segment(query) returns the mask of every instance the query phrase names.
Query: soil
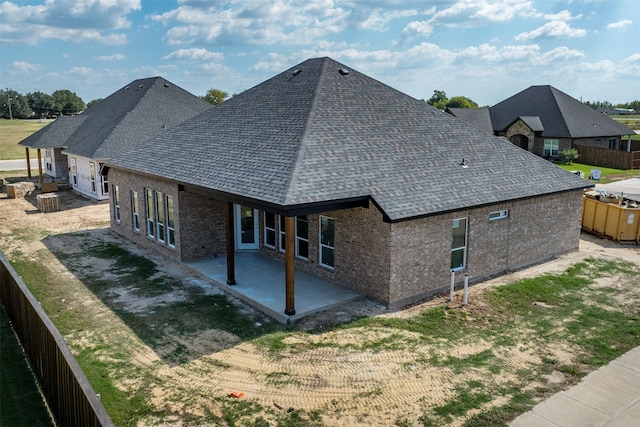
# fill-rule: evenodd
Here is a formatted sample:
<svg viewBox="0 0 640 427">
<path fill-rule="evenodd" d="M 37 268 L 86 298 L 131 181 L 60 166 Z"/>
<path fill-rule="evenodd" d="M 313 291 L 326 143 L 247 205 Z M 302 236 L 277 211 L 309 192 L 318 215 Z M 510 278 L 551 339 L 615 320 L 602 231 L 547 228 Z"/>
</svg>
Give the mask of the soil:
<svg viewBox="0 0 640 427">
<path fill-rule="evenodd" d="M 287 344 L 305 343 L 304 351 L 286 350 L 274 357 L 250 342 L 241 342 L 235 335 L 215 329 L 204 330 L 195 336 L 174 337 L 191 353 L 201 355 L 186 363 L 171 364 L 163 360 L 161 352 L 137 341 L 131 363 L 146 372 L 154 372 L 150 403 L 155 407 L 176 414 L 170 422 L 147 419 L 138 425 L 185 425 L 180 416 L 196 417 L 221 410 L 219 397 L 240 390 L 247 398 L 279 412 L 292 408 L 323 412 L 322 424 L 329 426 L 394 425 L 399 418 L 405 417 L 414 424 L 423 410 L 448 403 L 456 394 L 456 387 L 474 380 L 484 380 L 479 370 L 471 369 L 455 376 L 448 370 L 421 363 L 416 355 L 450 355 L 460 357 L 476 354 L 491 348 L 491 342 L 477 341 L 451 349 L 444 345 L 435 347 L 416 339 L 409 352 L 388 347 L 378 351 L 351 350 L 347 344 L 357 342 L 392 342 L 396 339 L 383 330 L 358 328 L 342 330 L 333 328 L 324 333 L 290 334 L 286 339 Z M 217 288 L 195 277 L 176 263 L 115 236 L 108 228 L 109 203 L 91 201 L 67 191 L 60 194 L 63 211 L 42 214 L 35 206 L 35 194 L 22 199 L 7 199 L 0 193 L 0 247 L 8 259 L 18 255 L 40 260 L 39 253 L 53 249 L 78 254 L 67 233 L 85 230 L 87 238 L 118 242 L 128 250 L 154 260 L 163 273 L 210 293 L 220 292 Z M 483 292 L 493 287 L 546 273 L 559 273 L 586 257 L 627 260 L 640 267 L 640 247 L 625 246 L 583 233 L 579 251 L 564 255 L 552 261 L 486 281 L 470 288 L 467 310 L 481 312 L 485 307 Z M 302 319 L 296 326 L 299 330 L 321 330 L 325 326 L 365 316 L 411 317 L 428 307 L 444 305 L 461 310 L 461 293 L 457 291 L 453 303 L 446 295 L 391 313 L 375 301 L 360 301 Z M 517 380 L 516 372 L 542 363 L 538 348 L 525 346 L 501 351 L 502 374 L 494 381 L 504 383 Z M 164 303 L 186 299 L 189 295 L 184 289 L 157 296 L 138 297 L 125 287 L 112 290 L 115 300 L 132 313 L 140 313 Z M 78 291 L 64 299 L 62 303 L 96 307 L 94 313 L 116 330 L 118 323 L 92 292 Z M 74 350 L 94 345 L 98 331 L 83 331 L 66 337 Z M 545 351 L 560 362 L 572 363 L 572 350 L 560 344 Z M 638 301 L 640 287 L 628 280 L 619 284 L 622 296 L 630 291 Z M 118 387 L 134 391 L 141 386 L 139 378 L 120 378 Z M 71 280 L 75 278 L 55 257 L 48 268 Z M 547 382 L 563 387 L 566 381 L 564 374 L 554 371 L 548 375 Z M 105 265 L 93 264 L 91 274 L 105 274 Z M 602 286 L 612 286 L 610 277 L 597 279 Z M 407 331 L 401 339 L 408 342 L 414 337 Z M 455 418 L 450 425 L 460 425 L 464 419 Z M 24 238 L 27 233 L 40 234 L 33 239 Z M 233 300 L 249 313 L 253 309 Z M 498 405 L 501 398 L 497 398 L 489 404 Z M 56 236 L 43 244 L 46 236 Z M 523 387 L 536 387 L 534 382 Z M 330 344 L 314 346 L 314 342 Z"/>
</svg>

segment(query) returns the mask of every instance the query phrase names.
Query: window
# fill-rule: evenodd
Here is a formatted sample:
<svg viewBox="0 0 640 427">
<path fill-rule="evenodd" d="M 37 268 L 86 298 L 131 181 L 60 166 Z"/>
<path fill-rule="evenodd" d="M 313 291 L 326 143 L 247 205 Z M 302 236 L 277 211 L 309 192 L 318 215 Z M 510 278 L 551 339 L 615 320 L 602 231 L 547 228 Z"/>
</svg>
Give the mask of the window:
<svg viewBox="0 0 640 427">
<path fill-rule="evenodd" d="M 279 216 L 279 246 L 280 252 L 285 252 L 286 250 L 285 227 L 285 217 L 280 215 Z"/>
<path fill-rule="evenodd" d="M 102 191 L 104 195 L 109 194 L 108 176 L 101 176 L 102 187 Z M 103 163 L 100 163 L 100 170 L 102 169 Z"/>
<path fill-rule="evenodd" d="M 92 162 L 90 162 L 89 165 L 90 171 L 90 175 L 91 189 L 92 193 L 96 193 L 96 181 L 95 168 L 95 164 Z"/>
<path fill-rule="evenodd" d="M 264 246 L 270 248 L 275 249 L 276 239 L 276 234 L 275 225 L 276 223 L 275 218 L 275 214 L 266 212 L 264 214 Z"/>
<path fill-rule="evenodd" d="M 139 224 L 138 201 L 138 193 L 135 191 L 131 191 L 131 200 L 132 222 L 132 226 L 134 231 L 139 232 L 140 230 Z"/>
<path fill-rule="evenodd" d="M 120 222 L 120 199 L 119 190 L 117 185 L 113 185 L 113 197 L 114 219 L 117 224 L 121 223 Z"/>
<path fill-rule="evenodd" d="M 555 139 L 545 139 L 544 141 L 544 145 L 543 156 L 556 156 L 558 155 L 559 145 L 559 140 Z"/>
<path fill-rule="evenodd" d="M 44 152 L 44 156 L 45 168 L 47 172 L 52 172 L 52 154 L 50 149 L 45 149 Z"/>
<path fill-rule="evenodd" d="M 158 242 L 164 243 L 165 239 L 165 212 L 163 200 L 163 193 L 154 191 L 155 213 L 156 227 L 157 235 L 156 235 Z"/>
<path fill-rule="evenodd" d="M 146 215 L 147 227 L 147 236 L 153 238 L 155 235 L 155 228 L 154 219 L 155 217 L 154 210 L 153 191 L 149 189 L 146 189 L 145 194 Z"/>
<path fill-rule="evenodd" d="M 307 260 L 308 258 L 308 219 L 306 215 L 296 217 L 295 240 L 295 255 L 300 258 Z"/>
<path fill-rule="evenodd" d="M 609 149 L 616 149 L 617 143 L 618 142 L 617 138 L 609 138 Z"/>
<path fill-rule="evenodd" d="M 452 238 L 451 261 L 451 270 L 455 271 L 464 269 L 466 265 L 466 250 L 467 218 L 460 218 L 452 220 Z"/>
<path fill-rule="evenodd" d="M 174 205 L 173 196 L 167 195 L 165 198 L 165 208 L 167 216 L 167 243 L 170 248 L 175 248 L 175 230 L 174 209 Z"/>
<path fill-rule="evenodd" d="M 502 210 L 498 211 L 495 211 L 490 213 L 489 216 L 489 220 L 492 221 L 502 219 L 504 219 L 508 217 L 508 210 Z"/>
<path fill-rule="evenodd" d="M 77 169 L 76 158 L 71 158 L 71 166 L 72 180 L 72 184 L 74 187 L 78 185 L 77 174 Z"/>
<path fill-rule="evenodd" d="M 320 251 L 319 262 L 321 266 L 326 267 L 330 269 L 334 269 L 334 219 L 320 215 L 320 221 L 319 225 L 320 229 L 320 240 L 319 249 Z"/>
</svg>

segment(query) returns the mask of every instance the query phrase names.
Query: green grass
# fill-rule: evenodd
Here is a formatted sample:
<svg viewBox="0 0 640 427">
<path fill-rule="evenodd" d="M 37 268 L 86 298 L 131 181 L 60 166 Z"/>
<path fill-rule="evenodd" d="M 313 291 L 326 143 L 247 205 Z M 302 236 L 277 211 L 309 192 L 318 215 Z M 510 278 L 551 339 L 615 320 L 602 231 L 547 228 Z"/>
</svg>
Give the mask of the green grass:
<svg viewBox="0 0 640 427">
<path fill-rule="evenodd" d="M 0 427 L 21 426 L 49 427 L 54 425 L 39 390 L 35 377 L 29 367 L 21 347 L 11 327 L 5 309 L 0 305 Z"/>
<path fill-rule="evenodd" d="M 40 122 L 40 120 L 17 120 L 19 119 L 10 120 L 2 119 L 0 122 L 0 160 L 17 160 L 26 158 L 25 147 L 18 145 L 19 142 L 45 126 L 50 122 Z"/>
<path fill-rule="evenodd" d="M 568 171 L 582 171 L 585 178 L 589 177 L 591 170 L 596 169 L 601 170 L 601 176 L 600 183 L 606 183 L 618 180 L 640 176 L 640 170 L 625 170 L 610 168 L 588 165 L 578 163 L 574 163 L 570 165 L 562 164 L 557 164 L 558 167 Z"/>
</svg>

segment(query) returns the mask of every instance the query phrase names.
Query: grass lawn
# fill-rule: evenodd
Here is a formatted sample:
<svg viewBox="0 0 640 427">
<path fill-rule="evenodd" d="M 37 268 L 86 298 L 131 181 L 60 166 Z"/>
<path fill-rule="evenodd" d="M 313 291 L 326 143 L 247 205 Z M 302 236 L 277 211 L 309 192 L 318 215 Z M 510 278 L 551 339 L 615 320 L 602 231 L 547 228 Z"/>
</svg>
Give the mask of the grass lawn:
<svg viewBox="0 0 640 427">
<path fill-rule="evenodd" d="M 5 309 L 0 306 L 0 366 L 0 426 L 40 426 L 45 427 L 54 426 L 38 388 L 36 380 L 28 365 L 18 341 L 11 327 Z"/>
<path fill-rule="evenodd" d="M 39 120 L 17 120 L 19 119 L 10 120 L 2 119 L 0 122 L 0 160 L 17 160 L 25 158 L 25 147 L 19 146 L 17 143 L 47 125 L 50 122 L 42 122 Z"/>
<path fill-rule="evenodd" d="M 603 184 L 630 178 L 640 176 L 640 170 L 625 170 L 601 167 L 577 163 L 573 163 L 569 165 L 563 164 L 556 164 L 561 168 L 568 171 L 582 171 L 585 178 L 588 178 L 591 170 L 596 169 L 601 170 L 601 178 L 599 182 Z"/>
</svg>

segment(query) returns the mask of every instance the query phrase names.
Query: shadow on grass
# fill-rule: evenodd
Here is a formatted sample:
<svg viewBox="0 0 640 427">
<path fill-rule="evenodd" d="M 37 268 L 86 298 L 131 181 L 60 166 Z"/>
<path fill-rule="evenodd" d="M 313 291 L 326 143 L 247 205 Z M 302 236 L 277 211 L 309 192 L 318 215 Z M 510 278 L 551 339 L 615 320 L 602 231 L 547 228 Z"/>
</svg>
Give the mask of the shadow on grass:
<svg viewBox="0 0 640 427">
<path fill-rule="evenodd" d="M 214 285 L 185 274 L 176 266 L 176 274 L 171 274 L 171 261 L 152 254 L 105 229 L 98 229 L 79 232 L 48 236 L 42 240 L 52 254 L 95 296 L 118 317 L 168 365 L 181 364 L 235 345 L 242 341 L 250 340 L 286 328 L 261 313 L 226 295 Z M 69 313 L 69 319 L 57 319 L 56 324 L 81 321 L 84 317 Z M 82 325 L 69 323 L 71 329 L 87 329 Z M 62 312 L 52 307 L 46 311 L 62 316 Z"/>
</svg>

